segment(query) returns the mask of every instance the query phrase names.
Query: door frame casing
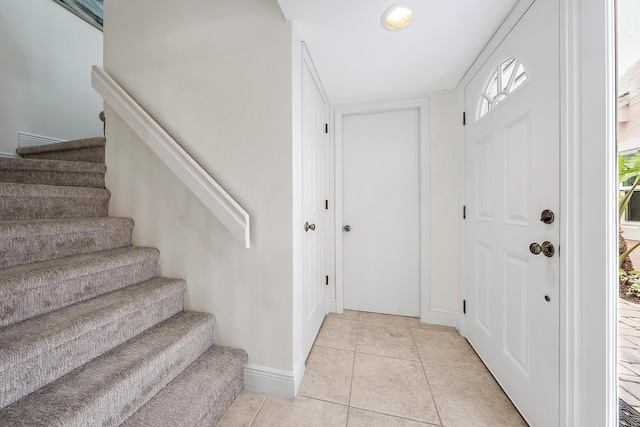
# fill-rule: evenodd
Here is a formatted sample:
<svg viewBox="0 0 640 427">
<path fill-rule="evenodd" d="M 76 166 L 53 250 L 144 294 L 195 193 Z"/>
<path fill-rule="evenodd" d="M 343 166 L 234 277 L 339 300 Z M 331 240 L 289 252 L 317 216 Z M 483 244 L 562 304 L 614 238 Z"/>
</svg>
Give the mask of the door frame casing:
<svg viewBox="0 0 640 427">
<path fill-rule="evenodd" d="M 616 426 L 618 422 L 617 403 L 616 341 L 617 331 L 617 286 L 605 286 L 617 282 L 617 197 L 615 142 L 615 39 L 614 0 L 597 1 L 563 0 L 558 2 L 560 15 L 560 222 L 561 226 L 560 245 L 560 425 L 576 427 L 586 425 Z M 517 5 L 468 71 L 458 86 L 461 112 L 464 112 L 466 85 L 529 8 L 535 0 L 522 0 Z M 465 130 L 460 126 L 461 204 L 465 205 L 464 170 Z M 465 299 L 465 275 L 461 273 L 459 285 L 461 300 Z M 460 219 L 460 248 L 465 246 L 464 222 Z M 460 331 L 464 336 L 466 322 L 463 314 L 460 321 Z M 461 266 L 466 265 L 461 251 Z"/>
<path fill-rule="evenodd" d="M 420 210 L 419 221 L 419 246 L 420 250 L 419 263 L 419 282 L 420 316 L 422 322 L 428 323 L 430 319 L 430 236 L 429 229 L 430 213 L 429 188 L 430 184 L 429 175 L 429 99 L 425 97 L 344 104 L 336 104 L 334 110 L 334 216 L 335 268 L 335 304 L 334 311 L 342 314 L 344 307 L 344 283 L 343 268 L 344 264 L 343 239 L 343 193 L 342 189 L 343 179 L 342 171 L 343 165 L 342 151 L 343 141 L 343 118 L 354 115 L 411 110 L 417 109 L 419 116 L 419 206 Z"/>
</svg>

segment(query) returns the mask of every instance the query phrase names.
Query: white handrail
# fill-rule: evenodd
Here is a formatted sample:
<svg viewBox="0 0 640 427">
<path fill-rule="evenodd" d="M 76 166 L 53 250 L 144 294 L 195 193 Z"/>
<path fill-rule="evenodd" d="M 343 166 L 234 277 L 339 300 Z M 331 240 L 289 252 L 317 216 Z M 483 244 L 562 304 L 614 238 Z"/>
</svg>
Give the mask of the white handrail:
<svg viewBox="0 0 640 427">
<path fill-rule="evenodd" d="M 102 97 L 105 101 L 195 195 L 235 236 L 244 241 L 246 249 L 250 247 L 250 221 L 249 214 L 205 171 L 147 112 L 105 71 L 101 67 L 93 65 L 92 70 L 92 86 Z"/>
</svg>

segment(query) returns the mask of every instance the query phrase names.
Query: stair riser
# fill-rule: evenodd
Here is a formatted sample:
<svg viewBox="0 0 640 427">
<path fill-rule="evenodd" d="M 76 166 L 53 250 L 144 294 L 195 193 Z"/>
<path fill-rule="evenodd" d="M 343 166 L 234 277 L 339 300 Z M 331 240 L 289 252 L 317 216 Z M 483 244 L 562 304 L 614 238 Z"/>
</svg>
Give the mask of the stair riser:
<svg viewBox="0 0 640 427">
<path fill-rule="evenodd" d="M 73 218 L 106 217 L 108 214 L 108 199 L 64 198 L 44 198 L 26 197 L 22 198 L 12 197 L 0 197 L 0 220 L 17 220 L 36 219 L 59 218 Z"/>
<path fill-rule="evenodd" d="M 183 305 L 183 295 L 182 291 L 146 307 L 133 312 L 118 320 L 98 328 L 73 340 L 6 370 L 0 374 L 0 407 L 6 406 L 75 369 L 87 362 L 139 334 L 145 330 L 182 311 Z"/>
<path fill-rule="evenodd" d="M 220 420 L 244 387 L 244 366 L 247 361 L 247 353 L 241 350 L 213 346 L 161 391 L 151 400 L 124 423 L 120 427 L 134 427 L 171 425 L 177 427 L 204 427 L 215 426 Z"/>
<path fill-rule="evenodd" d="M 127 375 L 126 381 L 128 385 L 124 387 L 115 387 L 108 393 L 108 400 L 104 399 L 103 405 L 111 408 L 111 414 L 96 410 L 92 411 L 92 415 L 86 424 L 83 419 L 76 419 L 72 425 L 79 427 L 86 425 L 94 426 L 118 426 L 145 404 L 207 350 L 213 343 L 214 335 L 212 326 L 199 332 L 194 338 L 190 340 L 182 347 L 169 352 L 157 354 L 152 363 L 146 364 L 139 369 Z M 127 390 L 127 393 L 122 393 L 121 390 Z"/>
<path fill-rule="evenodd" d="M 223 391 L 217 398 L 210 401 L 204 407 L 207 411 L 199 420 L 189 424 L 188 425 L 196 427 L 204 427 L 215 426 L 222 418 L 228 409 L 243 390 L 244 386 L 244 366 L 238 368 L 232 380 L 228 382 L 224 388 L 209 391 L 212 393 Z"/>
<path fill-rule="evenodd" d="M 0 247 L 0 268 L 67 256 L 76 255 L 126 246 L 130 245 L 131 241 L 132 227 L 110 229 L 83 231 L 54 235 L 47 235 L 11 238 L 2 239 L 2 247 Z"/>
<path fill-rule="evenodd" d="M 34 316 L 42 314 L 122 288 L 155 277 L 157 270 L 157 258 L 154 257 L 139 263 L 131 264 L 112 269 L 105 270 L 79 277 L 48 284 L 48 286 L 31 289 L 23 292 L 17 292 L 3 296 L 0 300 L 0 328 Z"/>
<path fill-rule="evenodd" d="M 27 184 L 36 184 L 62 186 L 84 187 L 101 188 L 105 188 L 105 175 L 101 173 L 85 173 L 75 172 L 53 171 L 12 170 L 4 170 L 0 169 L 0 182 L 7 182 Z"/>
<path fill-rule="evenodd" d="M 61 151 L 56 151 L 33 154 L 23 155 L 24 158 L 57 160 L 70 161 L 80 161 L 98 163 L 105 163 L 105 151 L 104 147 L 91 147 L 89 148 L 84 148 Z"/>
<path fill-rule="evenodd" d="M 57 425 L 68 427 L 118 426 L 134 413 L 208 349 L 213 343 L 214 317 L 191 313 L 180 313 L 118 347 L 87 363 L 59 380 L 44 387 L 0 411 L 0 425 L 23 426 L 39 425 L 55 419 Z"/>
</svg>

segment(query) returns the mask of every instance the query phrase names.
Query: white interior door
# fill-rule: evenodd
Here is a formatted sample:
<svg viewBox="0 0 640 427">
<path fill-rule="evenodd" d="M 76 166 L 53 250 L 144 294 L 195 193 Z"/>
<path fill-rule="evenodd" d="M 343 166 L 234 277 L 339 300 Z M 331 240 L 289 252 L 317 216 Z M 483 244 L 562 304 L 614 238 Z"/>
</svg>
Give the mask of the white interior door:
<svg viewBox="0 0 640 427">
<path fill-rule="evenodd" d="M 465 190 L 466 218 L 465 222 L 466 334 L 470 342 L 527 421 L 532 426 L 550 427 L 559 426 L 559 343 L 560 319 L 558 242 L 560 226 L 559 205 L 559 121 L 559 6 L 554 0 L 537 0 L 466 87 Z M 555 246 L 555 253 L 549 257 L 531 252 L 530 244 L 548 242 Z M 542 212 L 547 209 L 555 213 L 554 221 L 548 224 L 541 220 Z"/>
<path fill-rule="evenodd" d="M 342 118 L 342 174 L 343 280 L 344 308 L 358 310 L 412 316 L 419 316 L 420 268 L 420 195 L 419 191 L 420 161 L 420 141 L 419 108 L 395 111 L 347 115 Z"/>
<path fill-rule="evenodd" d="M 325 127 L 328 115 L 328 106 L 315 71 L 305 49 L 303 57 L 302 88 L 302 196 L 304 229 L 303 244 L 302 327 L 304 356 L 307 357 L 325 316 L 328 311 L 328 300 L 327 279 L 328 269 L 327 260 L 329 229 L 328 231 L 328 216 L 325 202 L 328 192 L 328 174 L 327 170 L 328 150 L 328 135 Z"/>
</svg>

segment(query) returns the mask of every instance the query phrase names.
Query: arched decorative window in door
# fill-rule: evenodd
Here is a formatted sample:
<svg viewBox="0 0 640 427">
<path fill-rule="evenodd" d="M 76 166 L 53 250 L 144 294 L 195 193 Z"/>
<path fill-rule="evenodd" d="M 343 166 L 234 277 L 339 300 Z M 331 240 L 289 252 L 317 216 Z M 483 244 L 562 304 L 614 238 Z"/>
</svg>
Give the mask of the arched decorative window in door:
<svg viewBox="0 0 640 427">
<path fill-rule="evenodd" d="M 480 118 L 486 114 L 502 101 L 525 82 L 527 78 L 524 66 L 517 58 L 509 58 L 496 67 L 486 83 L 483 90 L 479 104 L 476 119 Z"/>
</svg>

